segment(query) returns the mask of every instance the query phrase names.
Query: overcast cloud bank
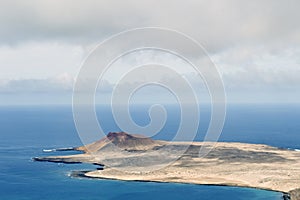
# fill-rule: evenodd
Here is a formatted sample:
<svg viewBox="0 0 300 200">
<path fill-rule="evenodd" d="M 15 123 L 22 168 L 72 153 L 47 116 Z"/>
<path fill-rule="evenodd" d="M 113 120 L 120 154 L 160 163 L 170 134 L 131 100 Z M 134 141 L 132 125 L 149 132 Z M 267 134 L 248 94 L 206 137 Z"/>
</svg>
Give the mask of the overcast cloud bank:
<svg viewBox="0 0 300 200">
<path fill-rule="evenodd" d="M 150 1 L 73 1 L 69 0 L 59 1 L 44 0 L 46 1 L 30 0 L 26 1 L 1 1 L 0 6 L 0 95 L 4 104 L 10 99 L 17 99 L 22 92 L 33 95 L 32 99 L 43 93 L 51 94 L 49 101 L 71 103 L 70 97 L 74 81 L 82 63 L 88 54 L 97 44 L 111 35 L 132 28 L 149 26 L 162 27 L 178 30 L 194 38 L 203 45 L 217 66 L 223 78 L 229 101 L 252 102 L 270 101 L 281 102 L 299 102 L 300 92 L 300 25 L 299 21 L 300 17 L 300 1 L 293 0 L 285 1 L 276 0 L 256 1 L 240 1 L 236 0 L 218 1 L 190 1 L 186 2 L 170 0 L 160 2 Z M 101 91 L 109 92 L 115 83 L 107 83 Z M 197 84 L 198 78 L 190 74 L 184 74 Z M 132 63 L 130 59 L 123 59 L 123 64 L 128 66 Z M 63 93 L 67 93 L 68 99 L 57 97 Z"/>
</svg>

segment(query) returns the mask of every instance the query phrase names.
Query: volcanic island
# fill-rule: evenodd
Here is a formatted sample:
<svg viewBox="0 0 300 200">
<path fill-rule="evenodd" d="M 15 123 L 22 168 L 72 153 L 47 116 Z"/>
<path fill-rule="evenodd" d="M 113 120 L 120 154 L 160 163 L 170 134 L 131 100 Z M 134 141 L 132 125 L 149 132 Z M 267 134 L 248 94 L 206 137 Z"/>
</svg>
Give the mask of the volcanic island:
<svg viewBox="0 0 300 200">
<path fill-rule="evenodd" d="M 230 142 L 219 142 L 215 143 L 205 142 L 180 142 L 156 140 L 140 135 L 130 134 L 123 132 L 109 132 L 107 136 L 96 142 L 80 147 L 72 148 L 83 153 L 78 154 L 42 157 L 35 157 L 34 161 L 42 161 L 68 163 L 90 163 L 102 166 L 101 167 L 91 171 L 72 172 L 74 176 L 102 179 L 111 179 L 131 181 L 143 181 L 185 183 L 196 184 L 215 185 L 234 186 L 256 188 L 282 192 L 284 199 L 300 200 L 300 152 L 287 149 L 283 149 L 262 144 L 254 144 Z M 199 152 L 201 148 L 209 148 L 210 150 L 208 154 L 204 156 L 199 156 Z"/>
</svg>

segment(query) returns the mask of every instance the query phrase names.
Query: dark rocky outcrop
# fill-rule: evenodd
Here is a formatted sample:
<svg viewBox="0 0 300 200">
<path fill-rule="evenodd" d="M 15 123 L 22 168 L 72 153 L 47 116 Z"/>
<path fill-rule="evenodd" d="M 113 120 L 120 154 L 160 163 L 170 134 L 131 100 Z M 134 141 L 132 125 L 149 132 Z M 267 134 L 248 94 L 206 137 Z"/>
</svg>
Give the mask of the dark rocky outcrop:
<svg viewBox="0 0 300 200">
<path fill-rule="evenodd" d="M 290 200 L 290 194 L 286 193 L 283 193 L 283 197 L 282 195 L 283 199 L 284 200 Z"/>
<path fill-rule="evenodd" d="M 91 159 L 89 157 L 85 156 L 72 156 L 74 157 L 66 156 L 55 156 L 51 157 L 52 156 L 48 157 L 37 157 L 31 158 L 35 161 L 48 162 L 62 163 L 73 164 L 87 162 L 87 163 L 91 163 Z"/>
<path fill-rule="evenodd" d="M 292 200 L 300 200 L 300 188 L 293 190 L 289 192 L 290 198 Z"/>
</svg>

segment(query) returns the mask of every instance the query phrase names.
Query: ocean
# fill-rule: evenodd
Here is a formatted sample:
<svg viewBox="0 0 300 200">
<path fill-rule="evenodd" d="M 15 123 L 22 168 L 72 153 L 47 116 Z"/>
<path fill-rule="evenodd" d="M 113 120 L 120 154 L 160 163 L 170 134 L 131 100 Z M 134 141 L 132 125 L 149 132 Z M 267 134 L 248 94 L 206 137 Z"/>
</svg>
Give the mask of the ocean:
<svg viewBox="0 0 300 200">
<path fill-rule="evenodd" d="M 43 149 L 51 149 L 76 146 L 82 145 L 73 121 L 72 110 L 70 106 L 55 106 L 0 106 L 0 113 L 0 194 L 0 199 L 7 200 L 62 199 L 100 199 L 160 199 L 169 200 L 180 199 L 225 200 L 229 199 L 246 200 L 271 200 L 282 199 L 282 194 L 277 192 L 246 188 L 219 186 L 213 186 L 186 184 L 116 181 L 112 180 L 99 180 L 80 178 L 74 178 L 69 176 L 72 170 L 84 170 L 97 168 L 95 166 L 86 164 L 64 164 L 37 162 L 32 161 L 32 157 L 71 153 L 69 152 L 43 152 Z M 283 148 L 300 149 L 300 105 L 228 105 L 226 121 L 219 141 L 226 141 L 256 143 L 261 143 Z M 172 139 L 174 133 L 178 127 L 178 109 L 171 106 L 167 109 L 171 114 L 161 132 L 154 137 L 154 139 Z M 119 130 L 112 117 L 110 110 L 102 106 L 97 109 L 102 120 L 100 123 L 106 132 Z M 139 125 L 145 125 L 150 121 L 144 106 L 138 106 L 132 109 L 132 117 Z M 199 132 L 195 140 L 201 140 L 207 128 L 209 119 L 209 110 L 204 108 L 201 119 Z"/>
</svg>

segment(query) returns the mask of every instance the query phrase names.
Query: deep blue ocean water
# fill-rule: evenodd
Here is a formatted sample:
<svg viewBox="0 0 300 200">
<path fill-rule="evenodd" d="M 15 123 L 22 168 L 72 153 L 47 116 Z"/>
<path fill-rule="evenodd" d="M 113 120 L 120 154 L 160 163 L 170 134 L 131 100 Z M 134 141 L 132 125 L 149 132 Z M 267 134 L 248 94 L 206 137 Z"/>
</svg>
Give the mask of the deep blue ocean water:
<svg viewBox="0 0 300 200">
<path fill-rule="evenodd" d="M 248 200 L 252 199 L 265 200 L 281 199 L 281 194 L 275 192 L 245 188 L 214 186 L 205 186 L 186 184 L 179 184 L 140 182 L 131 182 L 107 180 L 98 180 L 74 178 L 67 175 L 73 170 L 92 169 L 96 166 L 81 164 L 72 165 L 51 163 L 33 162 L 32 157 L 56 154 L 62 154 L 66 152 L 44 153 L 42 149 L 47 149 L 74 146 L 78 146 L 82 144 L 76 132 L 72 116 L 72 109 L 68 106 L 1 106 L 0 111 L 0 200 L 25 199 L 105 199 L 198 199 L 207 200 L 216 199 L 220 200 L 235 199 Z M 285 148 L 300 149 L 300 105 L 229 105 L 225 125 L 219 141 L 230 141 L 256 143 L 262 143 Z M 170 107 L 171 116 L 167 119 L 166 127 L 154 139 L 171 139 L 178 126 L 178 109 Z M 97 112 L 102 119 L 101 123 L 106 132 L 119 130 L 112 118 L 110 111 L 105 107 L 100 107 Z M 147 124 L 149 119 L 143 107 L 137 107 L 132 110 L 133 119 L 139 124 Z M 210 114 L 204 108 L 203 115 L 197 140 L 202 140 Z"/>
</svg>

